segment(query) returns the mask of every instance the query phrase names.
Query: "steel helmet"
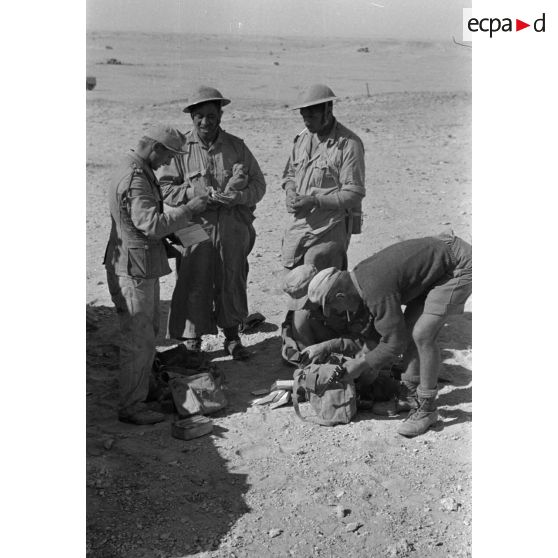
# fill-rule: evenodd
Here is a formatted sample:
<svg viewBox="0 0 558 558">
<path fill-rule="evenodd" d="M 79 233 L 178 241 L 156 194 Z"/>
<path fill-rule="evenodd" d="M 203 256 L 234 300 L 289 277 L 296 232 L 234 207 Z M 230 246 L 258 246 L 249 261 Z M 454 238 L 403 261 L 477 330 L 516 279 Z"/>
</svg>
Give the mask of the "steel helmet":
<svg viewBox="0 0 558 558">
<path fill-rule="evenodd" d="M 302 93 L 299 97 L 297 105 L 290 108 L 294 110 L 320 104 L 328 102 L 337 98 L 332 90 L 327 85 L 321 84 L 313 84 L 305 90 Z"/>
<path fill-rule="evenodd" d="M 222 107 L 228 105 L 231 101 L 228 99 L 224 98 L 220 91 L 212 87 L 202 85 L 193 90 L 188 99 L 189 103 L 183 110 L 183 112 L 189 113 L 192 107 L 199 104 L 212 101 L 219 101 Z"/>
</svg>

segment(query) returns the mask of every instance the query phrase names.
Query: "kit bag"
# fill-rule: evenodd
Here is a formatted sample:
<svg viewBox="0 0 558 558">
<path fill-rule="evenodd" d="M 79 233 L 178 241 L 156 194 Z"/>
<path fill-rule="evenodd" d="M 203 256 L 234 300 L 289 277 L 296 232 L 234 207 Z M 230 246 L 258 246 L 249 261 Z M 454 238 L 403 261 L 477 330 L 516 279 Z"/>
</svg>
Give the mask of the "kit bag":
<svg viewBox="0 0 558 558">
<path fill-rule="evenodd" d="M 282 340 L 281 349 L 281 355 L 284 361 L 292 365 L 299 366 L 301 357 L 298 345 L 293 337 L 292 326 L 292 312 L 288 312 L 286 320 L 281 324 L 281 336 Z"/>
<path fill-rule="evenodd" d="M 227 401 L 223 388 L 222 376 L 216 372 L 202 372 L 194 375 L 185 376 L 177 374 L 169 374 L 168 384 L 170 388 L 174 404 L 178 414 L 182 417 L 187 417 L 197 414 L 208 415 L 216 412 L 222 409 L 227 405 Z"/>
<path fill-rule="evenodd" d="M 356 414 L 357 410 L 357 399 L 354 381 L 346 379 L 346 373 L 341 364 L 311 364 L 301 369 L 297 369 L 294 373 L 294 380 L 292 400 L 295 412 L 300 419 L 326 426 L 349 423 Z M 316 416 L 312 417 L 303 417 L 300 412 L 299 402 L 302 398 L 306 399 L 310 404 Z"/>
</svg>

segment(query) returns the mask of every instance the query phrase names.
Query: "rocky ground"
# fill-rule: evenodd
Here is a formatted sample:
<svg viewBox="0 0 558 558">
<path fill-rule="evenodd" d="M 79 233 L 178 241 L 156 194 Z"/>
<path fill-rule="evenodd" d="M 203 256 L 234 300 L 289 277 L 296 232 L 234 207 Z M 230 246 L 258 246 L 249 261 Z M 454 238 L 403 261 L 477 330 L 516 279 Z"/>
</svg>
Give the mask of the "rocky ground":
<svg viewBox="0 0 558 558">
<path fill-rule="evenodd" d="M 366 147 L 367 189 L 364 234 L 353 238 L 349 253 L 350 265 L 395 241 L 436 233 L 448 225 L 470 242 L 471 188 L 470 159 L 470 55 L 451 45 L 370 44 L 370 53 L 357 52 L 365 43 L 345 41 L 325 45 L 318 41 L 189 39 L 187 45 L 159 37 L 91 33 L 88 37 L 88 74 L 97 75 L 98 86 L 87 94 L 87 301 L 91 318 L 87 341 L 87 555 L 101 558 L 310 556 L 467 557 L 471 551 L 471 423 L 472 401 L 471 304 L 464 315 L 448 320 L 440 339 L 443 358 L 439 424 L 423 436 L 408 440 L 395 433 L 400 418 L 383 418 L 362 411 L 351 425 L 326 428 L 300 422 L 289 405 L 275 410 L 252 405 L 254 389 L 268 388 L 275 379 L 290 379 L 294 370 L 280 361 L 280 327 L 285 310 L 279 284 L 281 234 L 287 219 L 279 182 L 293 137 L 302 127 L 299 116 L 287 109 L 301 82 L 327 81 L 341 98 L 334 110 L 340 121 L 360 135 Z M 189 125 L 181 111 L 190 76 L 216 85 L 234 100 L 224 113 L 223 128 L 245 139 L 265 174 L 269 190 L 256 211 L 257 242 L 250 257 L 249 296 L 250 312 L 262 312 L 267 321 L 243 337 L 253 356 L 248 362 L 234 362 L 223 353 L 221 336 L 205 338 L 204 346 L 226 377 L 228 407 L 213 417 L 213 434 L 187 442 L 170 437 L 170 426 L 175 417 L 169 408 L 166 422 L 145 428 L 116 421 L 117 373 L 117 325 L 101 263 L 109 227 L 106 192 L 110 174 L 121 156 L 151 122 L 171 122 L 184 129 Z M 162 280 L 162 334 L 174 281 L 171 274 Z M 201 62 L 214 59 L 217 69 L 213 76 Z M 105 65 L 105 58 L 121 58 L 123 65 Z M 161 335 L 160 349 L 173 344 Z M 367 81 L 374 86 L 370 96 L 364 94 Z M 181 49 L 190 54 L 178 60 Z"/>
</svg>

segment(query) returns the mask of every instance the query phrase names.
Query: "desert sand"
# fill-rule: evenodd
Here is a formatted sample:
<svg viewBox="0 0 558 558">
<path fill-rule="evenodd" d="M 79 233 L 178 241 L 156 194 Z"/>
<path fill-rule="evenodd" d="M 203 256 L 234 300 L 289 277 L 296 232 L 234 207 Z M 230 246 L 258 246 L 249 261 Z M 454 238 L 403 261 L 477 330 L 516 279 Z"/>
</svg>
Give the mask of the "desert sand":
<svg viewBox="0 0 558 558">
<path fill-rule="evenodd" d="M 326 428 L 299 422 L 290 406 L 273 410 L 251 406 L 253 389 L 268 388 L 275 379 L 291 379 L 293 370 L 280 359 L 280 325 L 284 316 L 279 255 L 282 232 L 287 220 L 280 180 L 293 138 L 304 127 L 298 112 L 289 110 L 301 88 L 315 81 L 328 83 L 339 97 L 333 109 L 338 120 L 362 137 L 366 151 L 366 193 L 363 234 L 353 237 L 349 251 L 349 266 L 399 240 L 434 234 L 449 226 L 465 240 L 471 241 L 471 51 L 456 44 L 338 39 L 311 39 L 89 32 L 87 36 L 87 76 L 96 76 L 97 86 L 87 93 L 87 302 L 94 326 L 87 329 L 87 555 L 100 558 L 314 556 L 467 557 L 471 552 L 471 430 L 472 400 L 471 303 L 465 314 L 448 320 L 440 339 L 442 359 L 439 424 L 423 436 L 408 440 L 395 433 L 401 418 L 384 418 L 362 411 L 351 425 Z M 256 211 L 257 241 L 250 257 L 249 294 L 250 312 L 262 312 L 267 321 L 243 338 L 253 357 L 245 363 L 234 362 L 223 353 L 221 336 L 205 338 L 204 345 L 227 378 L 228 408 L 213 417 L 213 434 L 188 442 L 170 437 L 171 413 L 165 423 L 143 428 L 119 423 L 116 418 L 118 359 L 116 317 L 107 288 L 102 259 L 110 225 L 106 194 L 112 170 L 150 124 L 167 123 L 189 130 L 189 116 L 181 112 L 192 85 L 203 83 L 214 85 L 233 101 L 225 110 L 222 127 L 245 140 L 266 175 L 267 192 Z M 172 273 L 161 280 L 162 314 L 160 348 L 174 344 L 164 338 L 166 314 L 175 279 Z M 350 511 L 338 518 L 337 505 Z M 106 64 L 111 57 L 122 64 Z"/>
</svg>

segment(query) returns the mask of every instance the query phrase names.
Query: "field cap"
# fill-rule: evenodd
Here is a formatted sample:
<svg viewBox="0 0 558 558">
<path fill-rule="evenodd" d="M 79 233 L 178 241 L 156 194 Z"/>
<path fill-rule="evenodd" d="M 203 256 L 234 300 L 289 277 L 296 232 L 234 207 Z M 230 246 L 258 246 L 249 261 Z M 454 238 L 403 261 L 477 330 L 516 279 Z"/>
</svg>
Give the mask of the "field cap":
<svg viewBox="0 0 558 558">
<path fill-rule="evenodd" d="M 180 131 L 173 127 L 169 126 L 159 126 L 151 129 L 144 134 L 144 136 L 163 145 L 168 150 L 176 154 L 185 154 L 186 152 L 181 149 L 185 142 L 186 138 Z"/>
<path fill-rule="evenodd" d="M 220 102 L 221 107 L 228 105 L 231 101 L 228 99 L 224 98 L 220 91 L 213 87 L 202 85 L 193 90 L 191 94 L 187 99 L 189 104 L 183 109 L 183 112 L 190 113 L 191 108 L 202 103 L 213 101 Z"/>
<path fill-rule="evenodd" d="M 313 84 L 303 91 L 299 96 L 297 105 L 290 108 L 294 110 L 320 104 L 333 100 L 337 98 L 333 91 L 327 85 L 321 84 Z"/>
<path fill-rule="evenodd" d="M 317 268 L 311 264 L 305 264 L 297 267 L 292 270 L 284 277 L 283 284 L 283 290 L 289 297 L 287 302 L 288 310 L 301 310 L 308 299 L 308 286 L 312 279 L 318 272 Z"/>
<path fill-rule="evenodd" d="M 342 273 L 341 271 L 334 267 L 330 267 L 321 271 L 313 277 L 308 287 L 308 299 L 312 302 L 320 305 L 325 316 L 329 316 L 329 312 L 326 309 L 326 303 L 327 297 L 340 277 Z"/>
</svg>

